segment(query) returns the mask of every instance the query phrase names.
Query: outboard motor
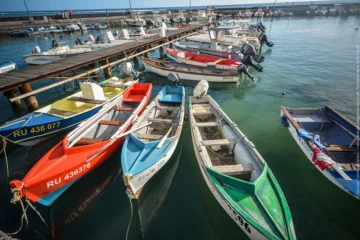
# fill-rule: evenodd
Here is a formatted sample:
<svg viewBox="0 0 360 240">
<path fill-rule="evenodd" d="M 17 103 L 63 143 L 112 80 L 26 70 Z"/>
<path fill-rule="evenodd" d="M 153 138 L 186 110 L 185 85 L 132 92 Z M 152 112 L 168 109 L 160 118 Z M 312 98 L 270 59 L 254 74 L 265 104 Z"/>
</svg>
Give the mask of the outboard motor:
<svg viewBox="0 0 360 240">
<path fill-rule="evenodd" d="M 200 99 L 207 95 L 207 92 L 209 88 L 209 85 L 207 81 L 205 80 L 201 80 L 196 86 L 194 89 L 193 94 L 193 96 L 199 99 Z"/>
<path fill-rule="evenodd" d="M 77 38 L 77 40 L 75 42 L 76 45 L 84 45 L 84 44 L 81 39 Z"/>
<path fill-rule="evenodd" d="M 32 53 L 35 54 L 41 53 L 41 50 L 39 46 L 36 46 L 32 49 Z"/>
<path fill-rule="evenodd" d="M 261 45 L 265 44 L 264 43 L 269 47 L 273 47 L 274 44 L 271 42 L 269 42 L 265 33 L 261 33 L 259 37 L 258 38 L 260 42 Z"/>
<path fill-rule="evenodd" d="M 52 40 L 52 48 L 57 48 L 59 45 L 56 40 Z"/>
<path fill-rule="evenodd" d="M 88 35 L 87 40 L 90 42 L 94 42 L 95 40 L 93 36 L 94 35 Z"/>
<path fill-rule="evenodd" d="M 250 66 L 252 67 L 259 72 L 262 72 L 263 70 L 264 69 L 260 66 L 255 65 L 252 60 L 252 57 L 248 55 L 244 56 L 246 57 L 243 57 L 242 63 L 246 65 L 246 66 Z"/>
<path fill-rule="evenodd" d="M 180 25 L 184 24 L 183 23 L 183 21 L 181 17 L 180 16 L 179 21 Z"/>
<path fill-rule="evenodd" d="M 264 33 L 266 29 L 266 27 L 262 24 L 261 20 L 260 22 L 257 23 L 259 24 L 257 24 L 259 28 L 263 29 Z"/>
<path fill-rule="evenodd" d="M 151 29 L 154 25 L 152 21 L 148 20 L 146 20 L 146 27 L 147 29 Z"/>
<path fill-rule="evenodd" d="M 173 18 L 170 18 L 170 22 L 171 26 L 173 26 L 175 22 Z"/>
<path fill-rule="evenodd" d="M 139 76 L 139 72 L 133 69 L 133 67 L 131 63 L 132 62 L 125 62 L 122 66 L 122 70 L 125 75 L 132 78 L 138 78 Z"/>
<path fill-rule="evenodd" d="M 240 74 L 242 73 L 247 75 L 253 82 L 254 82 L 258 81 L 249 73 L 247 68 L 245 64 L 241 63 L 237 68 L 237 73 Z"/>
<path fill-rule="evenodd" d="M 256 54 L 255 48 L 251 45 L 247 43 L 244 43 L 242 47 L 240 48 L 240 52 L 245 56 L 249 55 L 250 56 L 257 62 L 259 63 L 263 62 L 265 58 L 262 55 Z"/>
<path fill-rule="evenodd" d="M 181 82 L 177 74 L 171 73 L 169 73 L 167 77 L 167 78 L 171 83 L 172 86 L 176 87 L 180 85 L 181 83 Z"/>
</svg>

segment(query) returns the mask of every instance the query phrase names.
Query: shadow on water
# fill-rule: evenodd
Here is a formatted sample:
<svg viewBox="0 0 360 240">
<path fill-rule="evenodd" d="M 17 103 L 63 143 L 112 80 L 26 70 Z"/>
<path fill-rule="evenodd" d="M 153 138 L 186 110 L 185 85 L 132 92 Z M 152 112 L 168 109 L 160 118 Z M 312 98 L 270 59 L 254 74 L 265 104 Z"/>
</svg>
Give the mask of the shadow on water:
<svg viewBox="0 0 360 240">
<path fill-rule="evenodd" d="M 151 228 L 151 226 L 156 219 L 157 213 L 161 210 L 161 206 L 166 203 L 166 197 L 171 188 L 172 183 L 176 175 L 179 166 L 182 149 L 182 144 L 181 141 L 173 155 L 169 161 L 144 187 L 138 200 L 133 200 L 134 211 L 133 214 L 135 215 L 136 229 L 138 239 L 144 239 L 147 231 Z"/>
<path fill-rule="evenodd" d="M 113 155 L 102 165 L 80 179 L 65 192 L 50 208 L 51 235 L 52 239 L 56 239 L 61 238 L 62 234 L 91 210 L 103 193 L 112 183 L 121 171 L 120 160 L 120 151 L 118 151 Z"/>
</svg>

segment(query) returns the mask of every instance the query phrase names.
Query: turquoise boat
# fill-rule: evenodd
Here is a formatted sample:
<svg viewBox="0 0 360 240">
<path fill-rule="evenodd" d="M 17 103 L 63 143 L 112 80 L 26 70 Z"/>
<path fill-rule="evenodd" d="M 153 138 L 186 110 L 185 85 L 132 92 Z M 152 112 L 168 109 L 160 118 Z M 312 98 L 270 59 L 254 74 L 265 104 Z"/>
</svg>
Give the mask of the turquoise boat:
<svg viewBox="0 0 360 240">
<path fill-rule="evenodd" d="M 134 197 L 138 198 L 144 185 L 166 164 L 174 152 L 178 143 L 183 125 L 185 98 L 185 91 L 184 87 L 179 87 L 165 86 L 145 110 L 132 126 L 132 132 L 127 137 L 124 143 L 121 156 L 121 160 L 123 171 L 123 177 L 125 185 Z"/>
<path fill-rule="evenodd" d="M 200 99 L 194 97 L 190 97 L 189 110 L 192 140 L 197 160 L 204 178 L 209 188 L 218 202 L 228 214 L 245 233 L 251 239 L 296 239 L 291 213 L 284 195 L 279 185 L 267 164 L 258 152 L 252 142 L 250 142 L 237 126 L 220 108 L 218 104 L 209 96 L 205 96 Z"/>
</svg>

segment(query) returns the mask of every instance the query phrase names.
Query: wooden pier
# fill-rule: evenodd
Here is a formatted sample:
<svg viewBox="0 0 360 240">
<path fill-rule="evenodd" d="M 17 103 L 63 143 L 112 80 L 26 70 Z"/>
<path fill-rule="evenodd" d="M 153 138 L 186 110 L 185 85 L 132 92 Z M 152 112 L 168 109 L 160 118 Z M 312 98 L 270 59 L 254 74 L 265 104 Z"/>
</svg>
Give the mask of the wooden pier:
<svg viewBox="0 0 360 240">
<path fill-rule="evenodd" d="M 146 55 L 151 51 L 162 46 L 173 42 L 192 34 L 209 24 L 204 25 L 191 25 L 175 31 L 171 31 L 167 32 L 165 37 L 155 36 L 144 38 L 105 49 L 80 55 L 50 63 L 36 66 L 31 66 L 25 70 L 13 72 L 0 76 L 0 91 L 8 98 L 14 110 L 22 106 L 21 98 L 24 100 L 29 109 L 33 110 L 39 107 L 36 99 L 35 94 L 65 83 L 71 81 L 89 76 L 103 69 L 106 76 L 111 77 L 111 67 L 119 64 L 140 55 Z M 79 74 L 61 80 L 56 83 L 34 90 L 31 89 L 30 83 L 45 79 L 57 78 L 61 74 L 67 73 L 90 65 L 91 70 L 84 70 Z M 98 62 L 100 67 L 95 67 Z M 19 91 L 22 95 L 17 95 Z"/>
</svg>

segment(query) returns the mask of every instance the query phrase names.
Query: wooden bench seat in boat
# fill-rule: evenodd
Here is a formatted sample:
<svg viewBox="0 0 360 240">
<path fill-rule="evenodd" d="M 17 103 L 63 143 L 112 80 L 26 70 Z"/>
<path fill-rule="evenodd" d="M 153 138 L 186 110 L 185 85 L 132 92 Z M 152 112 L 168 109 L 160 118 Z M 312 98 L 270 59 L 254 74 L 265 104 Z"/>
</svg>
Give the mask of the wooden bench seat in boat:
<svg viewBox="0 0 360 240">
<path fill-rule="evenodd" d="M 339 163 L 343 169 L 344 170 L 360 170 L 360 164 L 352 163 Z M 335 171 L 333 167 L 330 165 L 328 165 L 327 168 L 330 171 Z"/>
<path fill-rule="evenodd" d="M 159 106 L 159 104 L 156 108 L 158 109 L 171 111 L 173 110 L 177 110 L 180 108 L 178 107 L 164 106 Z"/>
<path fill-rule="evenodd" d="M 51 114 L 58 115 L 67 116 L 71 116 L 77 114 L 76 112 L 62 110 L 60 109 L 52 109 L 50 110 L 46 113 Z"/>
<path fill-rule="evenodd" d="M 109 125 L 120 126 L 124 123 L 123 122 L 117 121 L 106 120 L 103 120 L 99 121 L 99 124 L 102 125 Z"/>
<path fill-rule="evenodd" d="M 101 104 L 107 101 L 105 100 L 100 100 L 88 99 L 81 97 L 71 97 L 69 98 L 68 99 L 68 100 L 73 101 L 88 103 L 95 104 Z"/>
<path fill-rule="evenodd" d="M 326 151 L 329 152 L 348 152 L 357 151 L 355 145 L 352 147 L 347 146 L 349 145 L 328 145 L 330 146 L 326 147 Z"/>
<path fill-rule="evenodd" d="M 227 145 L 231 145 L 236 143 L 236 140 L 234 139 L 216 139 L 212 140 L 203 140 L 202 143 L 204 146 L 210 146 Z"/>
<path fill-rule="evenodd" d="M 193 109 L 191 110 L 193 115 L 195 116 L 200 115 L 206 115 L 213 114 L 211 110 L 211 107 L 207 107 L 209 108 L 201 108 Z"/>
<path fill-rule="evenodd" d="M 115 107 L 114 110 L 117 111 L 135 111 L 136 109 L 137 108 L 123 107 Z"/>
<path fill-rule="evenodd" d="M 171 124 L 175 122 L 175 121 L 174 119 L 170 119 L 154 118 L 147 118 L 148 121 L 151 122 L 166 123 Z"/>
<path fill-rule="evenodd" d="M 87 145 L 96 143 L 104 141 L 104 139 L 94 138 L 88 138 L 82 137 L 84 138 L 81 138 L 77 141 L 75 145 Z"/>
<path fill-rule="evenodd" d="M 248 163 L 246 164 L 228 165 L 212 166 L 212 170 L 213 169 L 221 173 L 229 175 L 235 175 L 251 173 L 254 169 L 252 163 Z"/>
<path fill-rule="evenodd" d="M 195 126 L 198 127 L 212 127 L 219 126 L 221 125 L 217 122 L 198 122 L 200 123 L 196 123 Z"/>
<path fill-rule="evenodd" d="M 138 133 L 137 136 L 138 138 L 152 140 L 159 140 L 164 136 L 162 135 L 145 134 L 142 134 Z"/>
</svg>

